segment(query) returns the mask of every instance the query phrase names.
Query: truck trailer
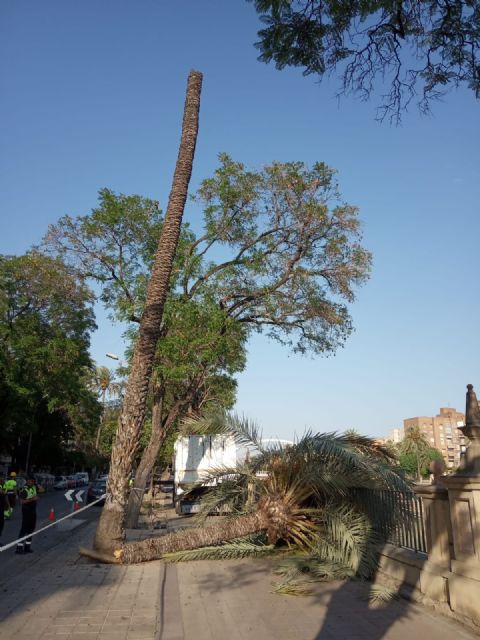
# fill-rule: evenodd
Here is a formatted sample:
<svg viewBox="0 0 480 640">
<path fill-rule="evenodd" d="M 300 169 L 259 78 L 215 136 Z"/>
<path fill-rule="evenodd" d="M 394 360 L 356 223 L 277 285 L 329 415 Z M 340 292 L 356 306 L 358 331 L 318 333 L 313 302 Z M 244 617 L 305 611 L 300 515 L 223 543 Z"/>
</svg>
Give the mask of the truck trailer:
<svg viewBox="0 0 480 640">
<path fill-rule="evenodd" d="M 238 446 L 232 436 L 212 435 L 205 436 L 192 435 L 179 437 L 175 442 L 173 460 L 174 490 L 174 503 L 177 514 L 189 514 L 198 512 L 200 498 L 210 484 L 206 481 L 202 484 L 202 478 L 211 470 L 223 467 L 235 467 L 238 461 L 245 457 L 245 450 Z M 198 484 L 194 489 L 190 490 L 193 484 Z"/>
</svg>

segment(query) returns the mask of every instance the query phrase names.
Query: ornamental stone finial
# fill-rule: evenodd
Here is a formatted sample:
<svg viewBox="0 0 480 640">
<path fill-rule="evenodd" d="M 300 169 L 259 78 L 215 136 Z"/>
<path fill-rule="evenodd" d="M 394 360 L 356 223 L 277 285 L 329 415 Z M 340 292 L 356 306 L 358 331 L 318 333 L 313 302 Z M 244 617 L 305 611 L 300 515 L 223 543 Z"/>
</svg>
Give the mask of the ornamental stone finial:
<svg viewBox="0 0 480 640">
<path fill-rule="evenodd" d="M 462 475 L 475 476 L 480 475 L 480 410 L 475 392 L 472 384 L 468 384 L 466 398 L 466 421 L 465 426 L 458 428 L 470 441 L 460 465 L 459 471 L 456 475 Z"/>
</svg>

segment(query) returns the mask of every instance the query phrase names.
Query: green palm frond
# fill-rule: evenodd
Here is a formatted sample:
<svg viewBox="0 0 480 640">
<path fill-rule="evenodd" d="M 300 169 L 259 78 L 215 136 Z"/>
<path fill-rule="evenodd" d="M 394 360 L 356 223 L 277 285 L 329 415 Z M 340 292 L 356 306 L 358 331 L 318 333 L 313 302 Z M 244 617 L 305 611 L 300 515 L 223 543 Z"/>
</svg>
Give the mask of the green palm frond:
<svg viewBox="0 0 480 640">
<path fill-rule="evenodd" d="M 215 410 L 210 411 L 203 415 L 199 416 L 189 416 L 183 419 L 179 428 L 179 435 L 184 437 L 193 434 L 201 436 L 212 435 L 225 435 L 229 432 L 226 426 L 226 413 L 221 407 L 216 407 Z"/>
<path fill-rule="evenodd" d="M 213 411 L 209 412 L 202 416 L 189 417 L 183 420 L 180 430 L 180 435 L 231 435 L 238 444 L 250 447 L 261 448 L 261 432 L 258 425 L 244 416 L 226 412 L 221 409 L 216 409 Z"/>
<path fill-rule="evenodd" d="M 315 552 L 322 560 L 349 568 L 361 578 L 367 578 L 372 575 L 377 565 L 377 559 L 376 546 L 379 540 L 377 535 L 372 526 L 370 518 L 350 505 L 329 503 L 323 512 L 320 522 L 322 533 L 318 538 Z"/>
<path fill-rule="evenodd" d="M 262 557 L 282 552 L 274 546 L 276 545 L 260 544 L 245 540 L 237 540 L 217 546 L 207 547 L 167 554 L 162 558 L 167 562 L 179 562 L 205 560 L 222 560 L 239 559 L 249 557 Z"/>
</svg>

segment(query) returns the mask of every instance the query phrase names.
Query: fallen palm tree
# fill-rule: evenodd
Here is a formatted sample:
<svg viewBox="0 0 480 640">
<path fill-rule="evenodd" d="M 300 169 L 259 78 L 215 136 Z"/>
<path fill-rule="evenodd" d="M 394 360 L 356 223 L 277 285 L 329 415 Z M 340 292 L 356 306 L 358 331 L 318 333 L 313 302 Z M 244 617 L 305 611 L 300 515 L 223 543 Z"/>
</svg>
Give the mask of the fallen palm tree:
<svg viewBox="0 0 480 640">
<path fill-rule="evenodd" d="M 294 445 L 263 448 L 257 430 L 244 421 L 226 416 L 224 428 L 244 444 L 253 446 L 255 453 L 237 467 L 212 470 L 202 481 L 213 485 L 203 498 L 198 519 L 200 526 L 137 542 L 124 543 L 113 552 L 113 562 L 134 563 L 160 559 L 171 561 L 194 559 L 241 557 L 280 552 L 289 556 L 283 559 L 279 569 L 285 577 L 280 589 L 290 593 L 300 589 L 298 579 L 318 580 L 357 575 L 365 579 L 375 570 L 378 529 L 375 517 L 366 513 L 356 499 L 356 489 L 375 488 L 409 491 L 408 486 L 395 470 L 393 454 L 386 448 L 365 437 L 352 433 L 343 435 L 308 433 Z M 205 518 L 212 512 L 226 515 L 210 526 L 204 526 Z M 394 515 L 387 504 L 380 515 L 383 521 Z M 205 425 L 197 420 L 196 428 L 199 433 Z"/>
</svg>

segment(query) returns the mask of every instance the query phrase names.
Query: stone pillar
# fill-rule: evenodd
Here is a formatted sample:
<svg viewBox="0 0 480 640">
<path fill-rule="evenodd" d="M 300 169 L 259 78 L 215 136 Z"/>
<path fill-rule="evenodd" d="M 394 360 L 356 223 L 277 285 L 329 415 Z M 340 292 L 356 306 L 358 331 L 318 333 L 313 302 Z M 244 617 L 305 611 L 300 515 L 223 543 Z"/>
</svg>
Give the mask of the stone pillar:
<svg viewBox="0 0 480 640">
<path fill-rule="evenodd" d="M 458 472 L 443 480 L 448 490 L 453 538 L 453 554 L 449 578 L 450 604 L 453 610 L 469 618 L 480 626 L 480 458 L 480 410 L 472 385 L 467 385 L 466 425 L 459 429 L 471 440 Z"/>
<path fill-rule="evenodd" d="M 422 499 L 428 560 L 424 563 L 420 576 L 420 583 L 419 587 L 422 592 L 434 601 L 443 602 L 449 602 L 448 583 L 448 576 L 450 571 L 452 535 L 451 531 L 448 492 L 445 487 L 436 485 L 418 485 L 413 488 L 417 496 Z"/>
<path fill-rule="evenodd" d="M 450 519 L 448 491 L 445 487 L 432 485 L 418 485 L 414 487 L 415 494 L 422 499 L 428 558 L 429 562 L 432 562 L 443 569 L 450 570 L 451 552 L 450 550 L 452 538 Z"/>
</svg>

